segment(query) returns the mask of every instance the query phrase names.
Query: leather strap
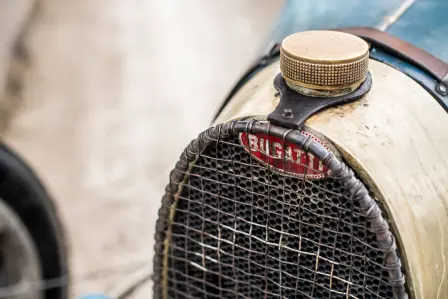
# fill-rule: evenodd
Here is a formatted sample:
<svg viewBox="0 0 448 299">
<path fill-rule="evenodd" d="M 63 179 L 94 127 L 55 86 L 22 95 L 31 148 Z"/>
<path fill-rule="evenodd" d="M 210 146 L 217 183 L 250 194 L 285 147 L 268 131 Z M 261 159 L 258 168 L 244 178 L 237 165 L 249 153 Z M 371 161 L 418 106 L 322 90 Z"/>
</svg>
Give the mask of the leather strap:
<svg viewBox="0 0 448 299">
<path fill-rule="evenodd" d="M 434 76 L 442 84 L 448 86 L 448 64 L 425 51 L 411 44 L 397 38 L 389 34 L 373 28 L 363 27 L 354 27 L 352 28 L 346 28 L 336 29 L 336 30 L 356 35 L 370 43 L 383 48 L 389 52 L 421 68 Z"/>
<path fill-rule="evenodd" d="M 434 80 L 428 80 L 425 82 L 420 82 L 439 102 L 448 111 L 448 103 L 445 99 L 448 95 L 448 64 L 423 50 L 411 44 L 401 40 L 389 34 L 373 28 L 365 27 L 350 27 L 352 28 L 331 29 L 356 35 L 370 43 L 383 48 L 392 54 L 421 68 L 436 78 L 438 82 L 434 85 Z M 277 59 L 280 51 L 281 43 L 277 43 L 271 46 L 268 53 L 255 61 L 255 62 L 231 90 L 216 113 L 215 118 L 220 114 L 223 109 L 240 88 L 244 85 L 257 70 L 261 69 L 276 59 Z"/>
</svg>

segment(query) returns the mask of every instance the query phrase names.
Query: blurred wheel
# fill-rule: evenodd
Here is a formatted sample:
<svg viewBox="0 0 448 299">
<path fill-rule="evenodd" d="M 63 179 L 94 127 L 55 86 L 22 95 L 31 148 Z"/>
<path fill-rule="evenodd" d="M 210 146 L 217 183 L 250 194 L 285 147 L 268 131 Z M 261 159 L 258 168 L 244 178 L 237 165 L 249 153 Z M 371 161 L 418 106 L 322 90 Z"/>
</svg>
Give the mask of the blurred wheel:
<svg viewBox="0 0 448 299">
<path fill-rule="evenodd" d="M 17 215 L 0 199 L 0 298 L 25 299 L 35 299 L 42 298 L 40 291 L 33 288 L 37 282 L 41 281 L 41 266 L 39 262 L 38 254 L 31 237 L 23 224 Z"/>
<path fill-rule="evenodd" d="M 7 296 L 9 298 L 32 299 L 36 298 L 49 299 L 63 299 L 68 298 L 68 282 L 67 249 L 62 227 L 54 204 L 35 174 L 26 163 L 14 153 L 5 145 L 0 142 L 0 272 L 0 298 L 4 298 L 4 292 L 21 293 L 15 297 Z M 27 289 L 27 285 L 31 282 L 31 288 Z M 10 289 L 4 289 L 7 285 Z"/>
</svg>

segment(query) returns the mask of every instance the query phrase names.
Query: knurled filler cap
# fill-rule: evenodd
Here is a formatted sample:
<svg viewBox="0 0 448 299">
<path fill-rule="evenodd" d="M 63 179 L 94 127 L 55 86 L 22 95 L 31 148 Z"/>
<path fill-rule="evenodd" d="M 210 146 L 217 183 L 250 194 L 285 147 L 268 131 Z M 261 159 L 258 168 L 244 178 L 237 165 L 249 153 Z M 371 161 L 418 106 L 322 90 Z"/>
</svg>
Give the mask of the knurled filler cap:
<svg viewBox="0 0 448 299">
<path fill-rule="evenodd" d="M 300 93 L 311 96 L 337 96 L 349 93 L 357 89 L 365 79 L 368 71 L 369 47 L 367 43 L 359 37 L 346 33 L 334 31 L 325 31 L 308 31 L 296 33 L 285 38 L 282 43 L 280 53 L 280 64 L 281 72 L 288 86 Z"/>
</svg>

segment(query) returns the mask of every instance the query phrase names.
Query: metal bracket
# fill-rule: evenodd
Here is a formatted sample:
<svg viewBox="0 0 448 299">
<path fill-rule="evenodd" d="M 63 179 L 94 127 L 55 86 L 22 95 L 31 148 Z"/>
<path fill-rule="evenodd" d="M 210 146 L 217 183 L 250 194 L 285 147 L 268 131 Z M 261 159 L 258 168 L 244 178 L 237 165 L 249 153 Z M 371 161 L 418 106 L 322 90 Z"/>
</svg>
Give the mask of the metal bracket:
<svg viewBox="0 0 448 299">
<path fill-rule="evenodd" d="M 274 124 L 293 129 L 299 129 L 307 119 L 318 112 L 330 107 L 355 101 L 363 96 L 370 90 L 372 83 L 371 76 L 369 72 L 365 80 L 358 89 L 353 92 L 346 95 L 335 97 L 311 97 L 300 94 L 288 87 L 284 79 L 281 74 L 278 74 L 274 80 L 274 86 L 280 94 L 280 102 L 274 111 L 268 115 L 268 120 Z"/>
</svg>

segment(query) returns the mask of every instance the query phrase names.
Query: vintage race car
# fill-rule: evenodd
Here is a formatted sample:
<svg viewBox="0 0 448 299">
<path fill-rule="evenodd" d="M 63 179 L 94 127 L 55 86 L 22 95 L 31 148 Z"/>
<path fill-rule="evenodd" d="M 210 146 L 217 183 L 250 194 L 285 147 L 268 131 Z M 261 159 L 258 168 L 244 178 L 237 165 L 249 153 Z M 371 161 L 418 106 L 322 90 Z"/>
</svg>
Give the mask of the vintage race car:
<svg viewBox="0 0 448 299">
<path fill-rule="evenodd" d="M 189 144 L 171 173 L 157 221 L 154 267 L 154 298 L 169 298 L 448 298 L 448 154 L 448 2 L 444 1 L 289 1 L 273 34 L 275 43 L 238 82 L 224 102 L 212 126 Z"/>
</svg>

